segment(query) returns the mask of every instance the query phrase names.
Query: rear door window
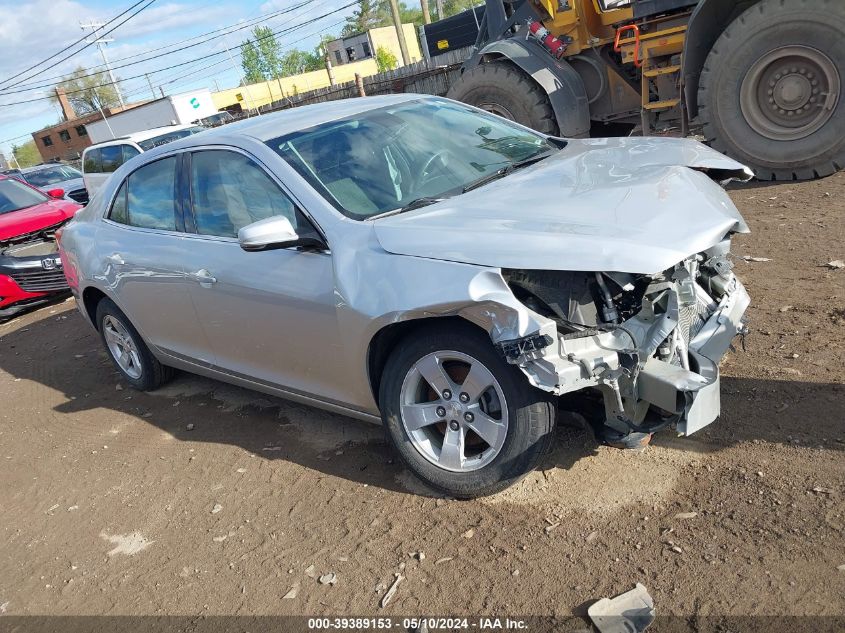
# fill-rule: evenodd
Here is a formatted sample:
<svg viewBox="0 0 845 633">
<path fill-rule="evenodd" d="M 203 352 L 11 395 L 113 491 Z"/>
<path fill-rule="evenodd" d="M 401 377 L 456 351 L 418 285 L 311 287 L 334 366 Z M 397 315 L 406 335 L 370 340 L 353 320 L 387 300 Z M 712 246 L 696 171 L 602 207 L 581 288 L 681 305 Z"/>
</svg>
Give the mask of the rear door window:
<svg viewBox="0 0 845 633">
<path fill-rule="evenodd" d="M 142 228 L 176 231 L 176 179 L 177 157 L 168 157 L 146 165 L 131 174 L 126 181 L 127 192 L 126 205 L 126 224 Z"/>
<path fill-rule="evenodd" d="M 120 145 L 113 145 L 100 148 L 102 165 L 102 172 L 107 173 L 111 173 L 117 170 L 123 162 L 123 157 L 122 150 Z"/>
<path fill-rule="evenodd" d="M 102 171 L 101 164 L 101 156 L 100 149 L 91 149 L 85 153 L 83 168 L 84 173 L 99 173 Z"/>
</svg>

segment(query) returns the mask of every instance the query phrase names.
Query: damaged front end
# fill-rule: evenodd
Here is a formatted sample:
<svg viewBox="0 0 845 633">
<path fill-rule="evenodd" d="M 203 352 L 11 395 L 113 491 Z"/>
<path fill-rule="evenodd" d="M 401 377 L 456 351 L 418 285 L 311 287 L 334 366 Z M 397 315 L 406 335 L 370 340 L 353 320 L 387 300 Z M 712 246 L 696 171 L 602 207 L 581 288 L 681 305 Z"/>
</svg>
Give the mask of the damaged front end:
<svg viewBox="0 0 845 633">
<path fill-rule="evenodd" d="M 40 303 L 52 293 L 64 291 L 68 289 L 54 233 L 67 221 L 30 233 L 0 241 L 0 316 L 8 317 L 25 307 Z"/>
<path fill-rule="evenodd" d="M 536 387 L 560 395 L 587 390 L 603 403 L 605 427 L 610 437 L 623 437 L 633 433 L 650 433 L 670 425 L 686 436 L 716 420 L 720 410 L 718 365 L 735 336 L 746 334 L 744 315 L 750 300 L 745 288 L 734 275 L 729 257 L 730 240 L 726 239 L 714 247 L 690 257 L 662 273 L 647 275 L 626 273 L 502 270 L 502 275 L 516 298 L 533 314 L 540 329 L 520 338 L 493 337 L 496 345 L 509 362 L 518 365 Z"/>
</svg>

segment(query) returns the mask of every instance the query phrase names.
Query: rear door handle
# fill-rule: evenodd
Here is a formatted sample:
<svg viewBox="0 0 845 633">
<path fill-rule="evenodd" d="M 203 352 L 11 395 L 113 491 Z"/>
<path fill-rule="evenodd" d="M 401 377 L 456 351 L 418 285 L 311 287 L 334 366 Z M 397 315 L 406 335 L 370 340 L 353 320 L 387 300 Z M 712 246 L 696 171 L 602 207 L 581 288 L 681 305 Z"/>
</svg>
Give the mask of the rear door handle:
<svg viewBox="0 0 845 633">
<path fill-rule="evenodd" d="M 113 264 L 118 265 L 124 265 L 125 261 L 119 253 L 114 253 L 107 257 L 107 261 Z"/>
<path fill-rule="evenodd" d="M 217 282 L 217 279 L 206 269 L 199 269 L 201 270 L 188 274 L 192 279 L 204 285 L 207 284 L 213 284 Z"/>
</svg>

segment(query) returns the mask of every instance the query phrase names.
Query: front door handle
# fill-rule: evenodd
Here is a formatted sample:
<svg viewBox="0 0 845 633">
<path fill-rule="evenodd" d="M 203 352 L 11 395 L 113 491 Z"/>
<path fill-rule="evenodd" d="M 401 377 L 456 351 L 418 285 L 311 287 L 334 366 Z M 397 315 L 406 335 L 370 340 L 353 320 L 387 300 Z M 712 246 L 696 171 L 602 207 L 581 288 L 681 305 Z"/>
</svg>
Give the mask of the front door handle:
<svg viewBox="0 0 845 633">
<path fill-rule="evenodd" d="M 119 265 L 124 265 L 125 261 L 119 253 L 113 253 L 105 259 L 112 264 Z"/>
<path fill-rule="evenodd" d="M 193 279 L 203 285 L 216 283 L 217 279 L 206 269 L 201 269 L 188 275 Z"/>
</svg>

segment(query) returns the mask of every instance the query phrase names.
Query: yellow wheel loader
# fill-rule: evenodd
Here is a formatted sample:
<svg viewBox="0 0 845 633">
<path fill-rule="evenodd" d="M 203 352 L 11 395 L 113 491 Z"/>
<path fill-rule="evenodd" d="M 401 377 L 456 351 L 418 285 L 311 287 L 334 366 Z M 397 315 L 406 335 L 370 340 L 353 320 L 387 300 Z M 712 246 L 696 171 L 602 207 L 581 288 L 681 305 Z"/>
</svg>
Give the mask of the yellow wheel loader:
<svg viewBox="0 0 845 633">
<path fill-rule="evenodd" d="M 845 166 L 845 105 L 841 94 L 845 80 L 845 0 L 519 0 L 514 2 L 488 0 L 474 53 L 464 65 L 461 77 L 447 95 L 547 133 L 571 137 L 698 132 L 713 147 L 752 167 L 761 180 L 805 180 L 829 175 Z"/>
</svg>

